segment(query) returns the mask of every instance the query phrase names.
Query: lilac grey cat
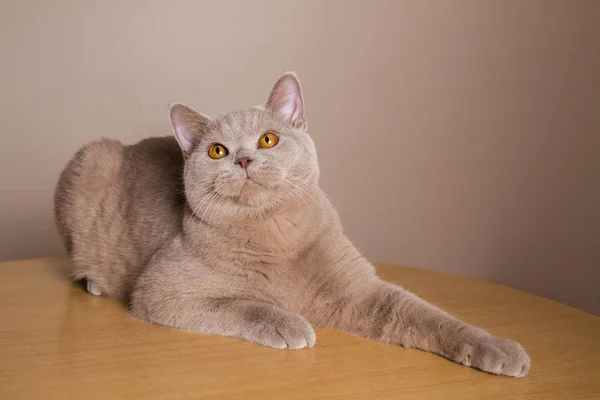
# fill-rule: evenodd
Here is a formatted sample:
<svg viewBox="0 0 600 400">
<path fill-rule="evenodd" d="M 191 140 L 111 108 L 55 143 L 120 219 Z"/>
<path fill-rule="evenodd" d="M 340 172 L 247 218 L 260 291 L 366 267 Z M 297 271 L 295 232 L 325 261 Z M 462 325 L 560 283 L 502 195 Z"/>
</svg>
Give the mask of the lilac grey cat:
<svg viewBox="0 0 600 400">
<path fill-rule="evenodd" d="M 296 349 L 315 346 L 316 337 L 312 325 L 326 326 L 376 340 L 436 353 L 454 361 L 495 374 L 522 377 L 528 373 L 531 359 L 518 343 L 497 337 L 455 318 L 400 287 L 380 280 L 374 269 L 345 236 L 337 213 L 318 186 L 319 170 L 315 146 L 308 132 L 300 83 L 292 72 L 279 78 L 264 105 L 210 118 L 180 103 L 169 109 L 175 137 L 149 138 L 129 147 L 105 138 L 80 148 L 62 172 L 55 195 L 56 222 L 71 261 L 69 271 L 72 280 L 87 279 L 89 293 L 100 294 L 127 303 L 133 316 L 152 323 L 202 333 L 231 336 L 276 348 Z"/>
</svg>

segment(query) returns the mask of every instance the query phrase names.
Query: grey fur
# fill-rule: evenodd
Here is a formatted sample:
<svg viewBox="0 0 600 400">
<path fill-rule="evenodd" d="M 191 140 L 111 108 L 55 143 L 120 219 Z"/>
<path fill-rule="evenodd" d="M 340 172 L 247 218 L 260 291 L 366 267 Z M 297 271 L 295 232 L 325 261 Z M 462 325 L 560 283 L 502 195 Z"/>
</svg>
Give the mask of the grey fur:
<svg viewBox="0 0 600 400">
<path fill-rule="evenodd" d="M 133 316 L 157 324 L 198 332 L 232 336 L 272 347 L 293 349 L 314 346 L 316 338 L 311 324 L 335 328 L 380 341 L 425 350 L 494 374 L 522 377 L 527 374 L 531 361 L 522 347 L 513 341 L 497 338 L 485 331 L 458 320 L 398 286 L 380 280 L 371 265 L 345 237 L 338 214 L 318 186 L 319 172 L 315 146 L 307 131 L 301 88 L 295 74 L 287 73 L 277 82 L 264 106 L 221 115 L 211 119 L 182 104 L 170 108 L 176 138 L 149 138 L 129 147 L 105 138 L 80 149 L 61 174 L 55 197 L 57 226 L 71 259 L 70 276 L 74 279 L 88 279 L 107 296 L 128 303 Z M 258 140 L 266 131 L 277 133 L 280 142 L 272 148 L 258 148 Z M 214 143 L 222 143 L 230 152 L 225 158 L 211 160 L 206 150 Z M 235 163 L 239 157 L 251 158 L 247 171 Z"/>
</svg>

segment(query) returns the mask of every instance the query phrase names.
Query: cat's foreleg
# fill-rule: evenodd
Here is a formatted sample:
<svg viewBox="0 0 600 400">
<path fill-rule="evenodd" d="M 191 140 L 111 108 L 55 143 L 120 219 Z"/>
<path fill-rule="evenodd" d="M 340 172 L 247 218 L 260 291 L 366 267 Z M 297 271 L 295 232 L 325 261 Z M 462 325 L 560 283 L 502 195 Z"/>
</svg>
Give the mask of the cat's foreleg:
<svg viewBox="0 0 600 400">
<path fill-rule="evenodd" d="M 130 312 L 136 317 L 156 324 L 203 333 L 235 337 L 270 347 L 281 349 L 296 349 L 314 346 L 316 339 L 315 332 L 309 322 L 300 315 L 286 311 L 274 305 L 259 301 L 227 298 L 172 297 L 159 299 L 156 295 L 146 296 L 135 293 Z"/>
<path fill-rule="evenodd" d="M 324 295 L 315 295 L 315 306 L 305 315 L 312 323 L 350 332 L 372 339 L 411 348 L 416 348 L 441 355 L 456 362 L 494 374 L 521 377 L 526 375 L 530 367 L 530 359 L 524 349 L 516 342 L 496 337 L 481 329 L 461 321 L 444 312 L 402 288 L 375 278 L 368 282 L 348 284 L 342 291 L 329 291 Z"/>
</svg>

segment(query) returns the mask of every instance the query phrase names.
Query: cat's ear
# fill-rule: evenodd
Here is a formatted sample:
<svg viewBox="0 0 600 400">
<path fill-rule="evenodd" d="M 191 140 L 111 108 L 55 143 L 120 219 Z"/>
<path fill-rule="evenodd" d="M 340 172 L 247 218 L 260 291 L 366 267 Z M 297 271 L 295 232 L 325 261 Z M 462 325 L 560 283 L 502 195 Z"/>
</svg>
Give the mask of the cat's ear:
<svg viewBox="0 0 600 400">
<path fill-rule="evenodd" d="M 171 104 L 169 112 L 171 121 L 175 137 L 184 153 L 188 155 L 192 152 L 195 145 L 206 131 L 210 123 L 210 118 L 188 106 L 183 104 Z"/>
<path fill-rule="evenodd" d="M 274 86 L 264 106 L 266 108 L 278 113 L 294 127 L 306 130 L 307 126 L 304 114 L 304 103 L 300 83 L 296 75 L 292 72 L 288 72 L 281 77 Z"/>
</svg>

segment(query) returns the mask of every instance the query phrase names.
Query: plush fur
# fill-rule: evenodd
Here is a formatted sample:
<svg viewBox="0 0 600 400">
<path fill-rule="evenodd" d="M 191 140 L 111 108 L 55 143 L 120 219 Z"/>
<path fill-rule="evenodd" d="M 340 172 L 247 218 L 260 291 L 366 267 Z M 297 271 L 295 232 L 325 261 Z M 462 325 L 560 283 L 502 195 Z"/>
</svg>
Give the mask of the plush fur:
<svg viewBox="0 0 600 400">
<path fill-rule="evenodd" d="M 295 349 L 314 346 L 316 337 L 311 324 L 330 327 L 384 342 L 425 350 L 491 373 L 519 377 L 527 375 L 530 359 L 519 343 L 499 338 L 457 319 L 399 287 L 380 280 L 371 265 L 345 236 L 337 213 L 318 186 L 319 170 L 314 143 L 308 134 L 300 85 L 294 73 L 287 73 L 277 82 L 264 106 L 210 118 L 180 103 L 170 108 L 175 137 L 150 138 L 131 146 L 104 139 L 87 145 L 77 152 L 61 175 L 55 195 L 56 223 L 71 260 L 70 275 L 73 279 L 87 279 L 89 293 L 100 294 L 128 303 L 132 315 L 148 322 L 186 330 L 236 337 L 270 347 Z M 280 141 L 269 149 L 257 145 L 265 131 L 275 133 Z M 229 153 L 221 159 L 210 158 L 208 148 L 217 143 L 225 147 Z"/>
</svg>

